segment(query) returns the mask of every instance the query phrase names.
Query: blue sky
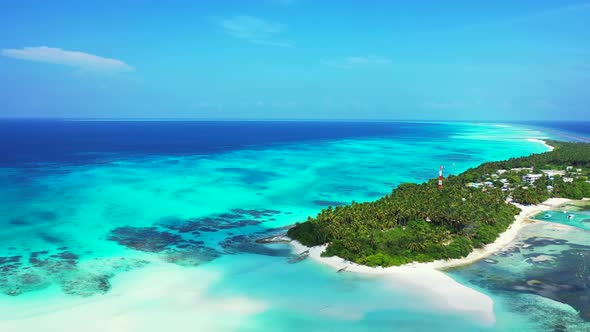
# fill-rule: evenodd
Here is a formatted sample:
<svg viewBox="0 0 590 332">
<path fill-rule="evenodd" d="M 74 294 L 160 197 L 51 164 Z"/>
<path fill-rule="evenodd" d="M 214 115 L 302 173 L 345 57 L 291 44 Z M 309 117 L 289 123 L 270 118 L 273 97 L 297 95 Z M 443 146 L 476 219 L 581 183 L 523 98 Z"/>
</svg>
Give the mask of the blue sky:
<svg viewBox="0 0 590 332">
<path fill-rule="evenodd" d="M 175 1 L 122 0 L 114 1 L 57 1 L 5 0 L 0 3 L 0 117 L 135 118 L 260 119 L 338 119 L 547 120 L 590 119 L 590 1 L 535 0 L 507 1 L 315 1 L 311 0 Z"/>
</svg>

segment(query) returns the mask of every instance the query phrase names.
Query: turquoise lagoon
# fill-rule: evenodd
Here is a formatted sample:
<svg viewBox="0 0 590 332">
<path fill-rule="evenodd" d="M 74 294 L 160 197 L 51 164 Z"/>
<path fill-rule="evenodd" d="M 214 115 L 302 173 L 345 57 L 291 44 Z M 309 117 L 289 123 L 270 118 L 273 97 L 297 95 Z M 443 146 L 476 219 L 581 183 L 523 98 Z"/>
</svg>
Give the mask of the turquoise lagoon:
<svg viewBox="0 0 590 332">
<path fill-rule="evenodd" d="M 590 231 L 590 211 L 586 210 L 579 211 L 575 206 L 568 206 L 570 207 L 565 207 L 558 211 L 549 211 L 536 215 L 535 219 L 548 222 L 558 223 L 574 227 L 585 230 Z"/>
<path fill-rule="evenodd" d="M 569 325 L 581 329 L 589 327 L 571 307 L 539 294 L 514 291 L 518 285 L 500 286 L 485 278 L 497 276 L 487 268 L 504 266 L 517 276 L 525 258 L 513 256 L 499 257 L 496 264 L 480 263 L 450 272 L 452 277 L 494 298 L 497 322 L 490 327 L 471 316 L 433 307 L 419 289 L 405 289 L 377 277 L 337 272 L 309 260 L 300 260 L 286 244 L 261 245 L 254 242 L 258 238 L 283 233 L 286 227 L 315 214 L 324 206 L 377 199 L 403 182 L 420 182 L 437 175 L 439 165 L 444 164 L 446 174 L 456 174 L 483 162 L 543 152 L 545 146 L 525 139 L 544 137 L 539 131 L 518 127 L 483 124 L 423 124 L 391 123 L 392 134 L 327 137 L 304 140 L 295 139 L 194 153 L 166 153 L 166 147 L 156 152 L 127 154 L 123 151 L 86 151 L 93 158 L 64 163 L 54 159 L 19 165 L 7 163 L 0 171 L 0 330 L 5 331 L 28 331 L 42 323 L 46 331 L 78 330 L 93 319 L 96 330 L 129 331 L 160 330 L 331 331 L 385 330 L 398 331 L 507 331 L 561 326 L 553 317 L 567 317 Z M 575 236 L 580 245 L 586 245 L 590 237 L 561 232 L 560 237 Z M 538 250 L 565 250 L 563 244 L 539 246 Z M 394 129 L 405 126 L 410 128 L 400 133 Z"/>
</svg>

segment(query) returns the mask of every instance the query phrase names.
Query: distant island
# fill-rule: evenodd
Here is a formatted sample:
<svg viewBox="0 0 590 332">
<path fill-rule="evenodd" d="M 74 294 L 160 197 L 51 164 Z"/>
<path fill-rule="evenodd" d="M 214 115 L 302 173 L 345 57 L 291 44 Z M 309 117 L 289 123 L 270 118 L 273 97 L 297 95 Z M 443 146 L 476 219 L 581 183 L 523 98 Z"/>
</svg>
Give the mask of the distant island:
<svg viewBox="0 0 590 332">
<path fill-rule="evenodd" d="M 459 175 L 446 178 L 442 189 L 438 188 L 436 178 L 421 184 L 405 183 L 394 189 L 392 193 L 375 201 L 328 208 L 321 211 L 316 217 L 297 224 L 288 231 L 288 237 L 308 247 L 327 245 L 321 256 L 326 257 L 337 256 L 354 263 L 375 267 L 397 266 L 414 262 L 428 262 L 466 257 L 475 249 L 494 242 L 515 220 L 521 209 L 517 206 L 537 204 L 551 198 L 581 199 L 590 196 L 590 144 L 553 141 L 546 141 L 554 149 L 548 152 L 496 162 L 489 162 L 468 170 Z"/>
</svg>

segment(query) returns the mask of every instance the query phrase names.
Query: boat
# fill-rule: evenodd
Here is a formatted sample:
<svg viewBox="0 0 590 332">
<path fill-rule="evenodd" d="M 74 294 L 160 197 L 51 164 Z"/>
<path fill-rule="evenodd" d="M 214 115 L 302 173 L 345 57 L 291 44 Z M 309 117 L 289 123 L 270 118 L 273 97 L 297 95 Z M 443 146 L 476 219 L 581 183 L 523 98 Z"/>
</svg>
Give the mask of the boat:
<svg viewBox="0 0 590 332">
<path fill-rule="evenodd" d="M 546 219 L 548 219 L 552 217 L 551 214 L 545 214 L 544 217 Z"/>
<path fill-rule="evenodd" d="M 574 215 L 573 214 L 569 214 L 567 217 L 568 220 L 570 220 L 574 218 Z"/>
</svg>

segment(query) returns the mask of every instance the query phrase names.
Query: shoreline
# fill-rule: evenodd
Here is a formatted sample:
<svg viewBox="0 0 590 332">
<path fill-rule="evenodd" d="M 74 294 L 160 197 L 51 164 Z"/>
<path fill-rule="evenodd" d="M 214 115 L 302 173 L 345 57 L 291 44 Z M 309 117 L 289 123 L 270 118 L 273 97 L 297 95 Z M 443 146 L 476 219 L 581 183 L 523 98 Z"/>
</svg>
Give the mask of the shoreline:
<svg viewBox="0 0 590 332">
<path fill-rule="evenodd" d="M 516 216 L 514 221 L 505 232 L 501 233 L 495 241 L 481 248 L 473 250 L 468 256 L 459 259 L 439 260 L 431 262 L 421 263 L 416 262 L 393 267 L 371 267 L 354 263 L 336 256 L 330 257 L 321 257 L 327 245 L 307 247 L 294 240 L 289 243 L 297 254 L 308 253 L 308 257 L 316 262 L 330 267 L 339 272 L 350 272 L 368 275 L 379 275 L 398 287 L 413 289 L 422 296 L 426 296 L 428 301 L 437 308 L 467 314 L 486 325 L 491 325 L 495 324 L 494 303 L 490 297 L 474 289 L 460 283 L 443 272 L 448 269 L 471 264 L 481 260 L 503 249 L 513 242 L 521 229 L 535 222 L 528 219 L 541 212 L 556 208 L 573 200 L 561 198 L 552 198 L 537 205 L 524 206 L 516 204 L 522 211 Z"/>
<path fill-rule="evenodd" d="M 444 273 L 445 270 L 474 263 L 490 256 L 506 247 L 515 240 L 521 229 L 534 222 L 528 219 L 541 212 L 553 209 L 572 201 L 568 199 L 558 198 L 551 198 L 539 204 L 528 206 L 512 203 L 522 210 L 515 218 L 514 222 L 492 243 L 488 244 L 482 248 L 476 248 L 466 257 L 458 259 L 439 260 L 425 263 L 412 263 L 390 267 L 371 267 L 357 264 L 338 257 L 321 257 L 327 245 L 307 247 L 292 239 L 290 243 L 297 254 L 307 253 L 312 260 L 332 268 L 339 272 L 344 271 L 365 274 L 380 275 L 399 287 L 409 287 L 426 296 L 431 304 L 441 309 L 459 312 L 467 314 L 487 325 L 495 324 L 494 303 L 490 297 L 474 289 L 460 283 Z M 544 140 L 531 138 L 527 141 L 543 144 L 549 151 L 553 151 L 554 147 L 548 144 Z"/>
<path fill-rule="evenodd" d="M 547 143 L 546 141 L 542 139 L 530 138 L 525 140 L 532 142 L 543 144 L 548 150 L 547 152 L 550 152 L 554 150 L 555 148 Z"/>
<path fill-rule="evenodd" d="M 385 268 L 381 267 L 371 267 L 351 262 L 335 256 L 331 257 L 323 257 L 319 256 L 325 251 L 327 245 L 311 247 L 305 246 L 294 240 L 290 242 L 298 254 L 308 251 L 310 257 L 318 260 L 327 265 L 335 267 L 335 263 L 345 264 L 345 266 L 338 265 L 340 269 L 346 267 L 346 271 L 376 274 L 386 273 L 390 270 L 407 267 L 415 268 L 422 267 L 426 267 L 438 270 L 444 270 L 471 264 L 483 259 L 501 250 L 510 244 L 516 237 L 521 229 L 534 222 L 529 220 L 532 216 L 542 212 L 557 208 L 574 200 L 563 198 L 551 198 L 539 204 L 526 206 L 514 203 L 511 203 L 523 210 L 519 214 L 515 216 L 515 221 L 509 226 L 507 230 L 500 234 L 494 242 L 486 245 L 482 248 L 476 248 L 466 257 L 455 259 L 439 260 L 421 263 L 417 262 L 410 263 L 398 266 L 394 266 Z M 330 258 L 336 258 L 342 262 L 337 262 Z"/>
<path fill-rule="evenodd" d="M 308 257 L 321 264 L 326 265 L 339 272 L 352 272 L 367 275 L 376 275 L 382 278 L 394 287 L 412 292 L 420 301 L 424 301 L 439 310 L 465 314 L 487 326 L 493 325 L 496 321 L 493 309 L 494 302 L 490 297 L 458 282 L 443 272 L 426 263 L 415 263 L 385 268 L 381 267 L 372 267 L 361 265 L 347 261 L 339 257 L 321 257 L 321 253 L 325 250 L 326 245 L 311 247 L 307 247 L 294 240 L 290 243 L 298 254 L 309 252 Z"/>
</svg>

